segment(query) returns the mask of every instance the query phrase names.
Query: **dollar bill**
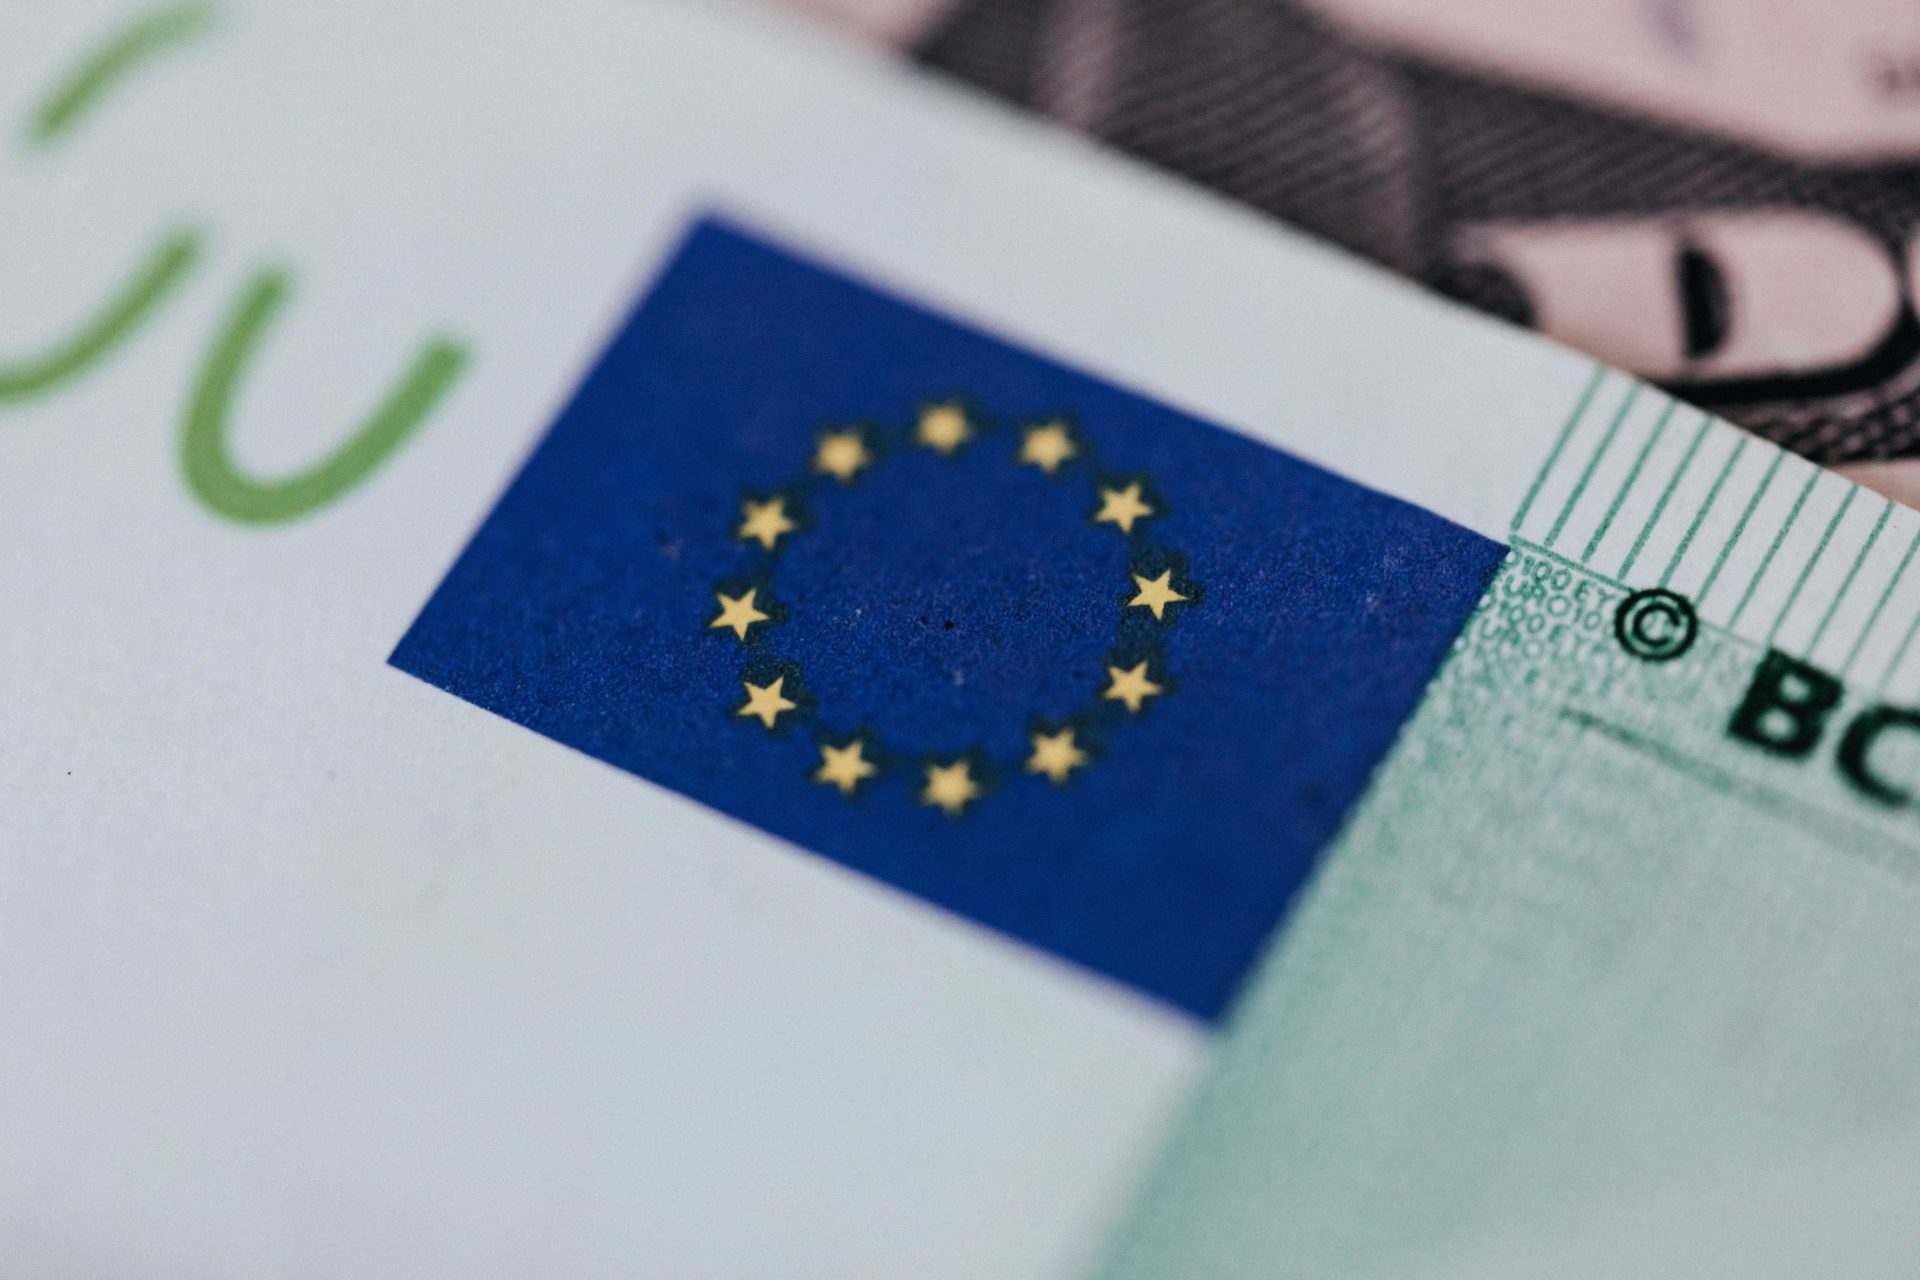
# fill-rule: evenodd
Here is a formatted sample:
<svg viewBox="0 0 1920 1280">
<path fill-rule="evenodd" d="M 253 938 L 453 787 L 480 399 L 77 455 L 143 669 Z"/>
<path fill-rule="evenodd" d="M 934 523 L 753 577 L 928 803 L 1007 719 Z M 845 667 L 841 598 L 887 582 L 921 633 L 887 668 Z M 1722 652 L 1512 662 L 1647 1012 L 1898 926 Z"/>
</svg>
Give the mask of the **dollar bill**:
<svg viewBox="0 0 1920 1280">
<path fill-rule="evenodd" d="M 0 256 L 0 677 L 0 1272 L 28 1275 L 1082 1276 L 1584 1265 L 1596 1238 L 1700 1250 L 1741 1206 L 1793 1203 L 1838 1272 L 1875 1275 L 1920 1109 L 1901 973 L 1911 968 L 1920 526 L 1912 514 L 1648 386 L 1054 130 L 760 12 L 665 2 L 86 4 L 0 16 L 7 253 Z"/>
<path fill-rule="evenodd" d="M 1920 327 L 1914 319 L 1914 234 L 1920 207 L 1920 25 L 1907 8 L 1866 1 L 1749 6 L 1734 0 L 1589 0 L 1550 7 L 1497 0 L 1435 6 L 1411 0 L 901 0 L 888 4 L 810 0 L 914 51 L 918 58 L 1397 269 L 1448 295 L 1547 332 L 1826 465 L 1856 465 L 1855 475 L 1911 501 L 1920 485 L 1898 460 L 1920 452 Z"/>
</svg>

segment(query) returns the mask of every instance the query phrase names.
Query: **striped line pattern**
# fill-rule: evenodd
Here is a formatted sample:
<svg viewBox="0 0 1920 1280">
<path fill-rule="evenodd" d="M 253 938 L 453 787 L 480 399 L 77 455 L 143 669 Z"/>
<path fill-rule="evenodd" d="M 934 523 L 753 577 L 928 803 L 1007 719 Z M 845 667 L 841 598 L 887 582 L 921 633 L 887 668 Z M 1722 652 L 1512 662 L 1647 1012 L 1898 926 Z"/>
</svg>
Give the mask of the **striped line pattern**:
<svg viewBox="0 0 1920 1280">
<path fill-rule="evenodd" d="M 1513 523 L 1513 541 L 1543 550 L 1629 589 L 1663 586 L 1691 598 L 1703 622 L 1760 645 L 1775 647 L 1891 699 L 1920 702 L 1920 515 L 1619 373 L 1598 370 L 1556 442 Z"/>
</svg>

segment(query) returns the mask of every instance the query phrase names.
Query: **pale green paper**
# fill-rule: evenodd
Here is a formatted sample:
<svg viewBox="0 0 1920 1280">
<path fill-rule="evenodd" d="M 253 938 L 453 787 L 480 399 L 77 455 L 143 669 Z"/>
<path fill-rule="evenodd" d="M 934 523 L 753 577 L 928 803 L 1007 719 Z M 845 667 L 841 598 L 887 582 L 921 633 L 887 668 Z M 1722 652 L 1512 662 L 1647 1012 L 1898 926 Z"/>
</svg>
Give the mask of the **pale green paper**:
<svg viewBox="0 0 1920 1280">
<path fill-rule="evenodd" d="M 1834 765 L 1839 730 L 1886 685 L 1908 685 L 1916 607 L 1905 577 L 1920 519 L 1795 463 L 1790 483 L 1769 449 L 1616 378 L 1577 414 L 1516 523 L 1515 549 L 1239 1009 L 1211 1073 L 1100 1272 L 1104 1280 L 1373 1275 L 1797 1275 L 1811 1249 L 1827 1274 L 1885 1274 L 1889 1248 L 1920 1243 L 1913 1198 L 1874 1194 L 1911 1181 L 1920 1101 L 1920 816 L 1867 800 Z M 1807 760 L 1780 759 L 1730 737 L 1726 729 L 1768 640 L 1857 673 L 1821 744 Z M 1635 587 L 1670 580 L 1702 595 L 1707 623 L 1691 651 L 1662 664 L 1631 657 L 1613 635 L 1621 564 Z M 1908 783 L 1920 769 L 1920 737 L 1887 734 L 1871 756 L 1878 774 Z"/>
</svg>

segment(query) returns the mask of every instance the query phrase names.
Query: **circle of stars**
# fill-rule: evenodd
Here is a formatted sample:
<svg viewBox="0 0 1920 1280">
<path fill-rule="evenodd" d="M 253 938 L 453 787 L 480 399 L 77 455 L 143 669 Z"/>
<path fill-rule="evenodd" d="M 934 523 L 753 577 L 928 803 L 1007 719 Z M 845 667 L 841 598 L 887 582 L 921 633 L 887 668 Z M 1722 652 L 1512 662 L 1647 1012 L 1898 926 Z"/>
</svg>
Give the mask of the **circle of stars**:
<svg viewBox="0 0 1920 1280">
<path fill-rule="evenodd" d="M 957 819 L 987 797 L 991 775 L 1018 772 L 1062 787 L 1097 761 L 1089 735 L 1095 710 L 1113 703 L 1124 718 L 1140 717 L 1169 687 L 1158 643 L 1136 644 L 1104 666 L 1105 684 L 1094 692 L 1088 713 L 1074 722 L 1033 728 L 1025 757 L 999 771 L 975 753 L 896 766 L 911 773 L 918 803 Z M 1198 600 L 1198 590 L 1165 555 L 1140 544 L 1141 537 L 1165 511 L 1145 477 L 1103 479 L 1096 473 L 1089 444 L 1067 418 L 1030 421 L 1021 427 L 1011 461 L 1058 483 L 1079 471 L 1092 481 L 1098 503 L 1086 518 L 1094 528 L 1110 528 L 1127 543 L 1132 554 L 1131 593 L 1121 604 L 1122 619 L 1135 617 L 1157 632 Z M 817 436 L 806 478 L 778 493 L 743 497 L 733 537 L 772 558 L 808 527 L 802 513 L 809 485 L 825 480 L 842 486 L 857 483 L 888 455 L 876 429 L 850 424 L 824 430 Z M 871 731 L 817 740 L 818 762 L 809 780 L 853 801 L 894 766 Z M 950 399 L 923 403 L 905 443 L 950 458 L 969 448 L 986 447 L 990 432 L 965 401 Z M 728 632 L 743 647 L 757 643 L 786 617 L 762 585 L 716 587 L 709 631 Z M 743 676 L 743 698 L 733 716 L 758 722 L 766 732 L 783 732 L 789 716 L 804 715 L 798 673 L 788 669 L 763 681 Z"/>
</svg>

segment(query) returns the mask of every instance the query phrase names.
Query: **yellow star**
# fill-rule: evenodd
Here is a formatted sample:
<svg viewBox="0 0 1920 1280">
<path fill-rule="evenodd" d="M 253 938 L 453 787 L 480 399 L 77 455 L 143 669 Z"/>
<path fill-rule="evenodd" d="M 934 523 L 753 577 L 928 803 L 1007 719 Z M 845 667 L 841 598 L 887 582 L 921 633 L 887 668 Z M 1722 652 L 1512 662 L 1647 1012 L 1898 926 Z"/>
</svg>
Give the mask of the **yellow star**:
<svg viewBox="0 0 1920 1280">
<path fill-rule="evenodd" d="M 1151 581 L 1137 574 L 1131 575 L 1139 590 L 1137 595 L 1128 603 L 1128 607 L 1143 607 L 1151 610 L 1156 620 L 1163 620 L 1165 607 L 1172 603 L 1187 601 L 1188 597 L 1173 589 L 1170 584 L 1171 570 L 1167 570 Z"/>
<path fill-rule="evenodd" d="M 1137 714 L 1147 698 L 1161 694 L 1163 690 L 1161 686 L 1149 679 L 1146 674 L 1148 662 L 1143 661 L 1127 671 L 1113 666 L 1106 667 L 1112 684 L 1104 693 L 1104 699 L 1122 701 L 1130 713 Z"/>
<path fill-rule="evenodd" d="M 920 796 L 922 804 L 939 807 L 950 817 L 957 817 L 967 804 L 978 798 L 981 789 L 971 776 L 969 760 L 962 759 L 945 766 L 929 765 L 926 769 L 926 785 Z"/>
<path fill-rule="evenodd" d="M 864 741 L 858 738 L 838 748 L 823 744 L 820 748 L 823 762 L 812 776 L 816 782 L 836 786 L 843 795 L 851 796 L 858 788 L 861 782 L 877 773 L 876 765 L 864 758 Z"/>
<path fill-rule="evenodd" d="M 1154 514 L 1154 508 L 1141 500 L 1141 485 L 1136 481 L 1119 490 L 1102 487 L 1101 492 L 1103 505 L 1093 518 L 1096 523 L 1107 522 L 1116 524 L 1123 534 L 1129 534 L 1136 520 Z"/>
<path fill-rule="evenodd" d="M 916 432 L 918 442 L 948 456 L 973 437 L 974 432 L 964 407 L 954 401 L 924 408 L 921 412 Z"/>
<path fill-rule="evenodd" d="M 815 470 L 831 475 L 843 483 L 849 483 L 856 473 L 871 463 L 872 457 L 859 430 L 847 430 L 826 434 L 821 438 L 815 457 Z"/>
<path fill-rule="evenodd" d="M 1074 743 L 1075 731 L 1070 727 L 1052 735 L 1031 734 L 1033 752 L 1026 765 L 1027 772 L 1045 774 L 1054 784 L 1063 785 L 1073 769 L 1084 766 L 1088 760 L 1087 754 Z"/>
<path fill-rule="evenodd" d="M 1019 462 L 1035 465 L 1048 475 L 1053 475 L 1062 463 L 1079 453 L 1064 423 L 1056 421 L 1026 428 L 1022 445 L 1018 457 Z"/>
<path fill-rule="evenodd" d="M 748 499 L 742 504 L 746 518 L 739 527 L 735 536 L 740 539 L 757 539 L 768 550 L 773 550 L 779 538 L 795 529 L 797 524 L 786 514 L 784 497 L 777 497 L 763 503 Z"/>
<path fill-rule="evenodd" d="M 770 615 L 754 606 L 758 588 L 751 588 L 740 597 L 731 597 L 722 592 L 715 593 L 722 607 L 721 612 L 710 624 L 710 628 L 732 628 L 740 640 L 745 641 L 750 626 L 770 619 Z"/>
<path fill-rule="evenodd" d="M 774 728 L 777 717 L 784 712 L 794 710 L 797 704 L 783 696 L 782 691 L 785 677 L 781 676 L 765 686 L 754 685 L 751 681 L 742 681 L 748 693 L 748 702 L 736 710 L 738 716 L 758 716 L 769 730 Z"/>
</svg>

